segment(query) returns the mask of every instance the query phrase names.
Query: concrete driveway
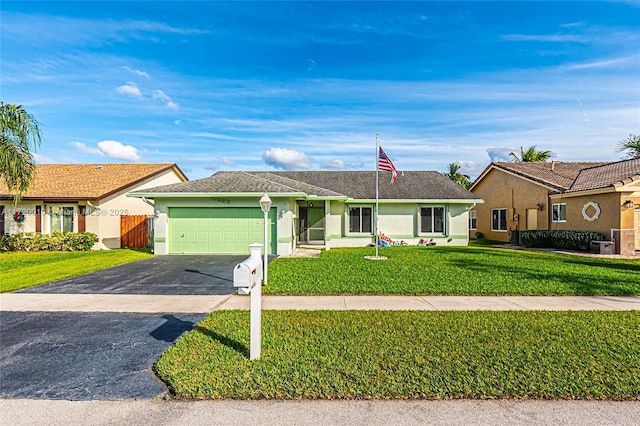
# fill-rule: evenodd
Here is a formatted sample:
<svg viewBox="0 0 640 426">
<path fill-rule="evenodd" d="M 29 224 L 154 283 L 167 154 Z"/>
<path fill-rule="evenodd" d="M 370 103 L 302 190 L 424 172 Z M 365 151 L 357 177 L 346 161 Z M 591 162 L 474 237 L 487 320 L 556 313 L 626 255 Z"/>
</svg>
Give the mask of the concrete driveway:
<svg viewBox="0 0 640 426">
<path fill-rule="evenodd" d="M 26 289 L 18 292 L 31 293 L 63 293 L 86 294 L 145 294 L 168 295 L 216 295 L 233 294 L 235 290 L 233 286 L 233 267 L 248 256 L 242 255 L 168 255 L 155 257 L 136 262 L 118 266 L 77 277 Z"/>
<path fill-rule="evenodd" d="M 0 313 L 0 325 L 2 340 L 0 347 L 0 398 L 40 398 L 73 400 L 154 398 L 166 392 L 165 386 L 155 376 L 152 370 L 153 364 L 173 342 L 205 317 L 206 313 L 156 312 L 152 313 L 130 312 L 19 312 L 5 310 L 6 305 Z M 117 295 L 134 298 L 140 295 L 230 295 L 234 293 L 233 280 L 233 266 L 247 256 L 222 256 L 161 256 L 100 271 L 82 276 L 23 290 L 19 293 L 44 293 L 59 298 L 76 293 L 85 294 Z"/>
</svg>

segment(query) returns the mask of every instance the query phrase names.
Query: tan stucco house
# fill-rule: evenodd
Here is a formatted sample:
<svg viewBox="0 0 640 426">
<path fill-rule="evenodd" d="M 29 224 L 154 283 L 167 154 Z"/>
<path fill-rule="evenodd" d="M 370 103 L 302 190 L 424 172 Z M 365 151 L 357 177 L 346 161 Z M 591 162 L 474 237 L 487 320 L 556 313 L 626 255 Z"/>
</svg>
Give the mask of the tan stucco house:
<svg viewBox="0 0 640 426">
<path fill-rule="evenodd" d="M 364 247 L 374 242 L 375 193 L 375 172 L 357 171 L 319 171 L 293 172 L 218 172 L 207 178 L 135 192 L 128 196 L 154 199 L 157 213 L 155 222 L 154 248 L 155 254 L 201 253 L 249 253 L 249 243 L 264 241 L 263 215 L 258 200 L 266 193 L 273 201 L 269 219 L 269 253 L 288 256 L 300 246 L 313 245 L 327 249 L 343 247 Z M 408 171 L 398 176 L 397 182 L 391 185 L 383 177 L 379 186 L 379 231 L 394 240 L 416 245 L 422 239 L 432 239 L 439 245 L 468 245 L 468 210 L 482 200 L 437 172 L 429 171 Z"/>
<path fill-rule="evenodd" d="M 10 193 L 5 185 L 0 184 L 0 234 L 12 234 L 20 232 L 36 232 L 48 234 L 56 230 L 63 232 L 93 232 L 99 237 L 94 249 L 121 248 L 121 225 L 123 218 L 155 214 L 153 204 L 145 200 L 126 197 L 127 192 L 187 181 L 186 175 L 174 164 L 36 164 L 35 180 L 18 204 L 14 204 L 14 194 Z M 15 216 L 24 217 L 24 221 L 16 220 Z"/>
<path fill-rule="evenodd" d="M 545 229 L 585 230 L 599 232 L 606 238 L 616 242 L 616 253 L 631 254 L 640 248 L 640 159 L 614 162 L 556 162 L 538 163 L 516 162 L 493 162 L 484 170 L 470 188 L 473 193 L 485 200 L 484 204 L 478 204 L 470 214 L 470 236 L 480 231 L 485 238 L 508 242 L 515 231 Z"/>
</svg>

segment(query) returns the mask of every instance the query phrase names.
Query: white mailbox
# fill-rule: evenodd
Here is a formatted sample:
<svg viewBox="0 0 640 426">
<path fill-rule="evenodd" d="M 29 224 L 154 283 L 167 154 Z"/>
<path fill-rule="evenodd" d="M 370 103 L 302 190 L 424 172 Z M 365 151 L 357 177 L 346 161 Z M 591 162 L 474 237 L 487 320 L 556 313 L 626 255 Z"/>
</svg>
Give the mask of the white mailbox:
<svg viewBox="0 0 640 426">
<path fill-rule="evenodd" d="M 233 273 L 233 279 L 234 287 L 238 287 L 238 294 L 249 294 L 252 288 L 256 285 L 261 285 L 262 277 L 262 262 L 260 254 L 262 244 L 256 243 L 250 245 L 251 255 L 240 263 L 235 266 Z"/>
</svg>

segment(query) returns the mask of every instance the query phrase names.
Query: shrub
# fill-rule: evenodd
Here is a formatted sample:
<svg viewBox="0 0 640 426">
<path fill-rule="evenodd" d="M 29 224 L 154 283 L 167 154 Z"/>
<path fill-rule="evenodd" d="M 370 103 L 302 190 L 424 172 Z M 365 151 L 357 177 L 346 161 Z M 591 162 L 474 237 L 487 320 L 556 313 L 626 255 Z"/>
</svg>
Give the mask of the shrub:
<svg viewBox="0 0 640 426">
<path fill-rule="evenodd" d="M 50 235 L 29 232 L 0 236 L 0 251 L 86 251 L 91 249 L 95 242 L 96 234 L 90 232 L 78 233 L 63 233 L 59 231 L 55 231 Z"/>
<path fill-rule="evenodd" d="M 589 231 L 561 230 L 529 230 L 527 231 L 520 231 L 520 238 L 521 244 L 527 247 L 546 247 L 573 250 L 581 250 L 585 251 L 589 249 L 591 241 L 597 241 L 605 239 L 603 235 L 597 232 Z"/>
<path fill-rule="evenodd" d="M 476 231 L 475 234 L 476 239 L 482 239 L 484 235 L 483 234 L 482 232 L 478 231 Z"/>
</svg>

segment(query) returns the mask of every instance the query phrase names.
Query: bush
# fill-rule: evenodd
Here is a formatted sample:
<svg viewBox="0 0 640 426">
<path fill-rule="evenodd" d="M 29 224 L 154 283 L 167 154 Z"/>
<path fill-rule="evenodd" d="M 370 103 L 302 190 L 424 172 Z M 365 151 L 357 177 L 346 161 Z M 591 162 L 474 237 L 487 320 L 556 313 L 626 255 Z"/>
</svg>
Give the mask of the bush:
<svg viewBox="0 0 640 426">
<path fill-rule="evenodd" d="M 573 250 L 581 250 L 585 251 L 589 250 L 591 241 L 600 241 L 606 238 L 600 233 L 589 231 L 561 230 L 529 230 L 527 231 L 520 231 L 520 238 L 521 244 L 527 247 L 536 247 L 553 248 Z"/>
<path fill-rule="evenodd" d="M 475 235 L 476 239 L 482 239 L 484 236 L 482 232 L 478 231 L 476 231 L 474 235 Z"/>
<path fill-rule="evenodd" d="M 0 236 L 0 251 L 86 251 L 91 249 L 95 242 L 97 235 L 91 232 L 77 233 L 63 233 L 59 231 L 55 231 L 50 235 L 29 232 Z"/>
</svg>

